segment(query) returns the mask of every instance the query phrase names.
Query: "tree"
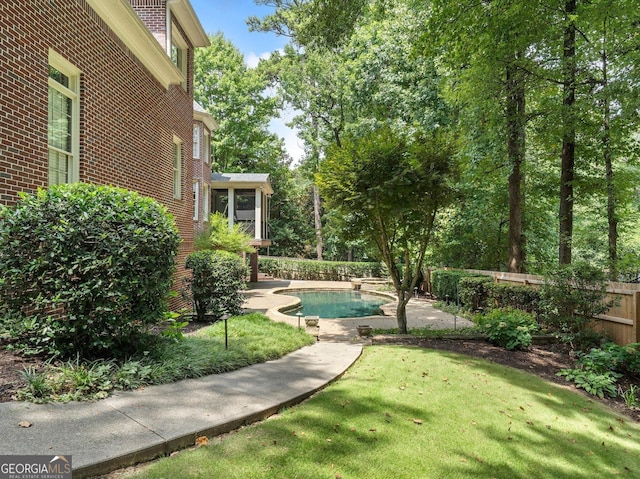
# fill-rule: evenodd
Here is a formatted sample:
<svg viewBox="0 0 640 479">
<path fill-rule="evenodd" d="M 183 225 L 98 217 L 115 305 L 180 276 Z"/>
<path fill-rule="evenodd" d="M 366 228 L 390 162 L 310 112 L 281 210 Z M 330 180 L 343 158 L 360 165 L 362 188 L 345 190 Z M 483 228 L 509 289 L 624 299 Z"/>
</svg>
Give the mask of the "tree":
<svg viewBox="0 0 640 479">
<path fill-rule="evenodd" d="M 427 248 L 432 237 L 437 214 L 450 198 L 449 178 L 453 171 L 453 146 L 448 137 L 442 132 L 425 135 L 402 136 L 385 126 L 359 137 L 351 136 L 343 141 L 341 148 L 335 146 L 329 150 L 326 160 L 321 164 L 317 177 L 318 184 L 329 206 L 340 213 L 343 218 L 343 231 L 349 239 L 365 238 L 375 245 L 377 252 L 388 268 L 398 298 L 397 317 L 398 326 L 401 333 L 407 333 L 406 305 L 420 276 Z"/>
<path fill-rule="evenodd" d="M 220 33 L 210 36 L 210 47 L 196 49 L 194 64 L 194 97 L 218 122 L 219 128 L 211 134 L 213 163 L 212 168 L 216 171 L 252 171 L 266 170 L 282 162 L 290 163 L 285 154 L 282 140 L 268 130 L 270 120 L 278 116 L 280 102 L 277 96 L 266 94 L 270 84 L 269 76 L 260 68 L 251 69 L 246 66 L 241 52 Z"/>
</svg>

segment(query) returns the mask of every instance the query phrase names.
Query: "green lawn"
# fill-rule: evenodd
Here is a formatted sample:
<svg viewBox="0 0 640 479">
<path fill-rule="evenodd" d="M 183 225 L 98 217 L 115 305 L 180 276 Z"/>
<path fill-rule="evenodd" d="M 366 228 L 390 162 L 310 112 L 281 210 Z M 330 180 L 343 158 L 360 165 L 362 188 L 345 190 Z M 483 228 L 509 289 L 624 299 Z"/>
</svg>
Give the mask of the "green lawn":
<svg viewBox="0 0 640 479">
<path fill-rule="evenodd" d="M 222 438 L 212 439 L 210 445 L 157 461 L 135 472 L 134 477 L 149 478 L 344 478 L 362 479 L 417 478 L 572 478 L 640 477 L 640 427 L 587 398 L 523 372 L 478 359 L 446 352 L 408 347 L 375 346 L 366 348 L 362 358 L 338 381 L 306 402 L 276 417 Z"/>
</svg>

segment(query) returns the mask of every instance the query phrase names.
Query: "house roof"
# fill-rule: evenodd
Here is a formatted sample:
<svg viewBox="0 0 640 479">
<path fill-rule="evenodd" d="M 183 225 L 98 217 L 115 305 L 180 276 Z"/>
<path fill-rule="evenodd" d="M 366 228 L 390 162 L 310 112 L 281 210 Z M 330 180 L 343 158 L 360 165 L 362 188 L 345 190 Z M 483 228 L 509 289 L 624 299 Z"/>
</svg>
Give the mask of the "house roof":
<svg viewBox="0 0 640 479">
<path fill-rule="evenodd" d="M 270 182 L 270 178 L 269 174 L 263 173 L 212 173 L 211 178 L 211 188 L 261 188 L 268 195 L 274 194 Z"/>
<path fill-rule="evenodd" d="M 202 107 L 199 103 L 193 100 L 194 119 L 200 121 L 204 123 L 210 131 L 217 130 L 218 128 L 218 124 L 211 114 Z"/>
<path fill-rule="evenodd" d="M 168 0 L 167 5 L 180 24 L 194 47 L 206 47 L 210 45 L 209 39 L 191 5 L 189 0 Z"/>
</svg>

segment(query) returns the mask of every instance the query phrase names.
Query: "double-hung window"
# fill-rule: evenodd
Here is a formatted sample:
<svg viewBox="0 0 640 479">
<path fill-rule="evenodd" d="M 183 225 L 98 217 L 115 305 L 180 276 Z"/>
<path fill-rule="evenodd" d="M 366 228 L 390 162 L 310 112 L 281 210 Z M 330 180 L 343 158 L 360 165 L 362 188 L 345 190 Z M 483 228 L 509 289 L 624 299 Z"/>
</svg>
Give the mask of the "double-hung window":
<svg viewBox="0 0 640 479">
<path fill-rule="evenodd" d="M 54 51 L 50 51 L 49 58 L 48 85 L 48 184 L 52 185 L 79 181 L 79 84 L 80 70 L 66 60 Z"/>
<path fill-rule="evenodd" d="M 173 147 L 173 195 L 174 199 L 182 199 L 182 142 L 178 137 L 174 136 Z"/>
<path fill-rule="evenodd" d="M 196 124 L 193 128 L 193 158 L 196 159 L 200 159 L 200 130 L 201 132 L 200 126 Z"/>
<path fill-rule="evenodd" d="M 184 90 L 187 91 L 188 79 L 188 45 L 180 33 L 175 23 L 171 21 L 170 26 L 170 55 L 173 63 L 183 75 L 183 80 L 181 84 Z"/>
</svg>

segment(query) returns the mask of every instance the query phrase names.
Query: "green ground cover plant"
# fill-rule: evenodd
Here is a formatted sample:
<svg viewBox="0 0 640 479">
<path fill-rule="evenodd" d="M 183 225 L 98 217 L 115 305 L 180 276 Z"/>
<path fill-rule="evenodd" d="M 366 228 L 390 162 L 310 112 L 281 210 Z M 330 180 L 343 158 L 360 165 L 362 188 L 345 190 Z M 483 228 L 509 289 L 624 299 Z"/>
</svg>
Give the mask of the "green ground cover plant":
<svg viewBox="0 0 640 479">
<path fill-rule="evenodd" d="M 206 477 L 243 478 L 366 478 L 370 479 L 461 478 L 479 477 L 513 479 L 589 479 L 637 476 L 640 472 L 640 427 L 585 397 L 526 373 L 468 356 L 420 348 L 379 346 L 367 348 L 361 358 L 341 379 L 301 405 L 282 412 L 278 417 L 212 441 L 206 446 L 157 461 L 123 477 L 156 478 L 178 477 L 185 478 Z"/>
<path fill-rule="evenodd" d="M 228 318 L 229 347 L 225 350 L 224 324 L 219 322 L 178 339 L 176 335 L 158 335 L 148 338 L 147 348 L 123 362 L 112 360 L 83 361 L 73 360 L 49 364 L 44 371 L 27 370 L 23 373 L 29 384 L 17 394 L 20 399 L 39 403 L 55 401 L 88 400 L 104 398 L 114 391 L 133 389 L 147 385 L 169 383 L 179 380 L 235 370 L 249 365 L 276 359 L 316 341 L 311 335 L 283 323 L 274 322 L 262 314 L 254 313 Z"/>
</svg>

